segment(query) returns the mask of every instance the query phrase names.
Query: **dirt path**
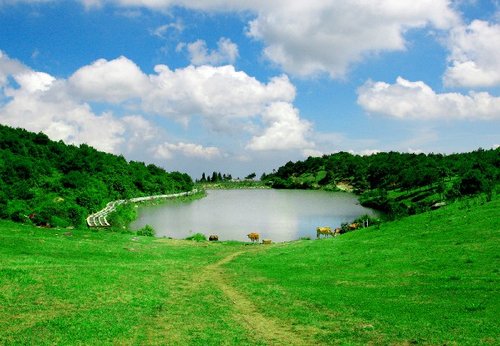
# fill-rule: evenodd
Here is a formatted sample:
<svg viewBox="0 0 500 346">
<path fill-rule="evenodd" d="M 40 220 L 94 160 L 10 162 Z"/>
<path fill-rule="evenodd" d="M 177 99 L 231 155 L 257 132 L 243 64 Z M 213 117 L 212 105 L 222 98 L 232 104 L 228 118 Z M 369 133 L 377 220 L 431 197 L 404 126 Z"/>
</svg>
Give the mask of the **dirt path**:
<svg viewBox="0 0 500 346">
<path fill-rule="evenodd" d="M 263 342 L 268 345 L 306 345 L 311 344 L 311 341 L 304 340 L 302 336 L 298 335 L 287 326 L 280 321 L 266 316 L 259 312 L 254 303 L 249 300 L 246 296 L 230 285 L 224 274 L 223 265 L 231 261 L 241 254 L 248 252 L 248 250 L 233 253 L 213 264 L 205 268 L 205 278 L 215 283 L 228 298 L 233 302 L 236 312 L 236 318 L 249 332 L 249 334 L 259 341 Z"/>
</svg>

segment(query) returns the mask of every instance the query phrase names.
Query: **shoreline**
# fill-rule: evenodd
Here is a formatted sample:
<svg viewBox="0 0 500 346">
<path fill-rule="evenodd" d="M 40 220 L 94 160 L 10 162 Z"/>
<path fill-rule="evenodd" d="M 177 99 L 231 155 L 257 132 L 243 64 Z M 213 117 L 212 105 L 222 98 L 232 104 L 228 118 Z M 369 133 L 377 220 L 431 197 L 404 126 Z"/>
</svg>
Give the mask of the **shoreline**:
<svg viewBox="0 0 500 346">
<path fill-rule="evenodd" d="M 112 201 L 107 203 L 105 207 L 97 212 L 90 215 L 86 218 L 87 226 L 90 227 L 111 227 L 112 225 L 108 222 L 107 217 L 110 214 L 116 211 L 116 208 L 121 205 L 131 203 L 139 203 L 158 200 L 161 199 L 170 199 L 187 196 L 193 195 L 201 191 L 196 188 L 190 191 L 172 194 L 161 195 L 157 195 L 141 197 L 132 198 L 127 200 L 118 200 Z"/>
</svg>

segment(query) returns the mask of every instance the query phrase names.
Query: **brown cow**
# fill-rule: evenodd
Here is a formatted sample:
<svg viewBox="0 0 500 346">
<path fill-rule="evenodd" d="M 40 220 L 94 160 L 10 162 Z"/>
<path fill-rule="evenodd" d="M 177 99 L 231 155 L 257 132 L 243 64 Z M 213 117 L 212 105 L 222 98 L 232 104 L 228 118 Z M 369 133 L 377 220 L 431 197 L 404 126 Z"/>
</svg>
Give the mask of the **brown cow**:
<svg viewBox="0 0 500 346">
<path fill-rule="evenodd" d="M 320 238 L 321 235 L 325 235 L 323 236 L 327 237 L 334 234 L 332 232 L 332 231 L 330 227 L 317 227 L 317 238 Z"/>
<path fill-rule="evenodd" d="M 217 235 L 210 235 L 209 237 L 209 241 L 217 241 L 219 240 Z"/>
<path fill-rule="evenodd" d="M 341 234 L 342 233 L 342 229 L 341 228 L 337 228 L 332 232 L 334 237 L 335 237 Z"/>
<path fill-rule="evenodd" d="M 253 233 L 250 233 L 246 236 L 253 242 L 258 242 L 260 235 L 258 233 L 252 232 Z"/>
<path fill-rule="evenodd" d="M 353 224 L 349 224 L 348 227 L 349 230 L 357 230 L 355 229 L 359 228 L 360 225 L 357 223 L 351 223 Z"/>
</svg>

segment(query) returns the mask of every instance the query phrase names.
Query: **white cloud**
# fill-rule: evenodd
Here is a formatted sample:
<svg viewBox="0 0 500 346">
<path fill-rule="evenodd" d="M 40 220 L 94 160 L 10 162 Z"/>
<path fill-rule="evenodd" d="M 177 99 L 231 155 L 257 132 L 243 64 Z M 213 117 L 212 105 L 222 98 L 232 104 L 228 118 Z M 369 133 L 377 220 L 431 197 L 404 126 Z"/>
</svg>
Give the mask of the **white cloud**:
<svg viewBox="0 0 500 346">
<path fill-rule="evenodd" d="M 100 150 L 117 153 L 119 145 L 123 142 L 122 135 L 124 131 L 124 125 L 110 114 L 106 113 L 99 115 L 94 114 L 88 105 L 76 103 L 69 98 L 59 98 L 43 93 L 33 94 L 23 90 L 9 94 L 14 98 L 0 110 L 0 121 L 4 124 L 16 127 L 22 127 L 35 132 L 44 132 L 54 140 L 62 140 L 68 143 L 77 144 L 86 143 Z"/>
<path fill-rule="evenodd" d="M 57 79 L 46 73 L 33 70 L 1 53 L 0 58 L 0 73 L 2 84 L 0 91 L 3 103 L 0 107 L 0 122 L 8 125 L 22 127 L 35 132 L 41 131 L 47 133 L 52 139 L 74 144 L 86 143 L 100 150 L 116 153 L 128 153 L 141 159 L 145 154 L 158 158 L 182 157 L 193 160 L 202 158 L 208 160 L 226 157 L 218 147 L 192 143 L 188 140 L 166 141 L 167 134 L 144 116 L 160 115 L 175 120 L 188 121 L 194 116 L 202 118 L 200 124 L 224 135 L 237 134 L 242 147 L 253 134 L 250 147 L 255 150 L 311 149 L 314 145 L 306 140 L 312 124 L 300 119 L 298 111 L 291 104 L 295 97 L 295 88 L 286 76 L 277 76 L 263 83 L 230 65 L 217 67 L 211 66 L 190 66 L 172 71 L 165 65 L 156 65 L 154 73 L 147 75 L 133 62 L 125 57 L 110 60 L 100 59 L 79 69 L 67 79 Z M 91 106 L 94 101 L 100 102 L 99 106 L 114 110 L 96 114 Z M 135 114 L 119 117 L 112 112 L 127 113 L 131 110 Z M 240 155 L 234 147 L 232 157 Z"/>
<path fill-rule="evenodd" d="M 68 92 L 66 81 L 57 79 L 47 73 L 34 71 L 15 60 L 11 59 L 6 54 L 0 53 L 0 76 L 4 84 L 3 95 L 8 97 L 8 101 L 0 108 L 0 123 L 16 127 L 22 127 L 35 132 L 42 131 L 55 140 L 62 140 L 66 142 L 75 144 L 86 143 L 104 151 L 116 152 L 123 141 L 122 135 L 125 129 L 123 123 L 108 113 L 97 115 L 93 113 L 89 105 L 74 99 Z M 11 85 L 6 77 L 12 77 L 18 85 Z"/>
<path fill-rule="evenodd" d="M 8 77 L 14 75 L 22 73 L 25 69 L 24 65 L 18 61 L 10 58 L 4 53 L 0 49 L 0 88 L 4 87 L 8 81 Z"/>
<path fill-rule="evenodd" d="M 307 148 L 309 149 L 304 149 L 302 152 L 304 157 L 320 157 L 324 155 L 324 153 L 318 150 L 314 149 L 313 149 Z"/>
<path fill-rule="evenodd" d="M 125 138 L 124 145 L 127 152 L 137 154 L 137 156 L 143 156 L 145 147 L 153 144 L 156 138 L 161 138 L 161 131 L 152 123 L 140 115 L 129 115 L 121 118 L 126 130 L 123 136 Z"/>
<path fill-rule="evenodd" d="M 118 58 L 110 61 L 101 58 L 90 65 L 85 66 L 76 71 L 68 80 L 70 87 L 74 88 L 74 93 L 85 100 L 114 102 L 122 102 L 128 99 L 138 98 L 149 91 L 150 84 L 148 78 L 135 63 L 125 57 L 122 56 Z"/>
<path fill-rule="evenodd" d="M 153 87 L 149 93 L 144 96 L 143 107 L 147 111 L 177 119 L 187 121 L 194 115 L 200 115 L 206 118 L 208 122 L 216 127 L 219 123 L 238 118 L 247 119 L 258 115 L 271 103 L 278 101 L 290 102 L 295 98 L 295 89 L 286 76 L 274 77 L 265 85 L 254 78 L 241 71 L 236 71 L 232 65 L 216 67 L 206 65 L 198 67 L 191 66 L 173 71 L 164 65 L 157 65 L 155 69 L 156 74 L 150 76 Z"/>
<path fill-rule="evenodd" d="M 177 22 L 171 23 L 166 24 L 158 27 L 153 30 L 150 31 L 153 36 L 156 36 L 160 38 L 166 38 L 167 33 L 170 31 L 182 32 L 184 30 L 184 26 L 182 22 L 178 21 Z"/>
<path fill-rule="evenodd" d="M 447 29 L 459 22 L 459 17 L 451 7 L 449 0 L 426 0 L 412 1 L 380 0 L 376 1 L 368 0 L 355 1 L 345 0 L 275 0 L 271 1 L 259 0 L 103 0 L 99 3 L 109 3 L 125 7 L 145 7 L 155 10 L 164 11 L 175 5 L 191 9 L 223 12 L 242 11 L 254 13 L 256 17 L 248 23 L 248 35 L 263 42 L 265 46 L 264 53 L 266 57 L 289 73 L 304 76 L 326 73 L 335 78 L 344 76 L 351 65 L 364 59 L 371 54 L 387 51 L 403 50 L 407 47 L 404 35 L 410 29 L 431 26 L 438 29 Z M 203 49 L 207 48 L 199 43 L 195 47 L 203 57 Z M 205 52 L 205 56 L 210 57 L 210 53 Z"/>
<path fill-rule="evenodd" d="M 189 54 L 191 64 L 199 66 L 200 65 L 220 65 L 225 63 L 234 64 L 239 54 L 238 51 L 238 46 L 229 39 L 225 38 L 220 38 L 217 44 L 217 49 L 209 51 L 204 40 L 198 40 L 185 46 Z"/>
<path fill-rule="evenodd" d="M 265 42 L 266 46 L 264 53 L 272 61 L 280 65 L 288 72 L 303 76 L 326 72 L 332 77 L 343 77 L 351 65 L 364 59 L 367 55 L 384 51 L 405 50 L 406 44 L 403 33 L 412 28 L 421 28 L 428 25 L 440 28 L 446 28 L 457 19 L 445 0 L 403 1 L 350 1 L 346 0 L 330 1 L 315 0 L 287 2 L 260 13 L 258 17 L 250 23 L 249 35 Z"/>
<path fill-rule="evenodd" d="M 180 142 L 175 144 L 166 142 L 159 145 L 153 150 L 155 157 L 163 159 L 171 159 L 178 153 L 187 157 L 194 158 L 204 159 L 209 160 L 214 158 L 221 157 L 221 151 L 216 147 L 211 146 L 209 147 L 204 147 L 198 144 Z"/>
<path fill-rule="evenodd" d="M 19 85 L 21 89 L 28 93 L 33 93 L 39 91 L 47 91 L 56 79 L 50 75 L 46 73 L 42 72 L 28 71 L 13 75 L 13 77 Z"/>
<path fill-rule="evenodd" d="M 491 24 L 487 22 L 479 20 L 475 20 L 468 26 L 460 26 L 453 29 L 450 34 L 450 44 L 451 53 L 448 59 L 450 63 L 444 75 L 444 83 L 449 86 L 475 87 L 488 87 L 500 85 L 500 24 Z"/>
<path fill-rule="evenodd" d="M 264 112 L 262 118 L 267 127 L 262 134 L 253 137 L 247 146 L 247 148 L 255 151 L 270 150 L 311 149 L 315 145 L 308 141 L 307 138 L 312 128 L 312 124 L 310 122 L 300 119 L 298 110 L 289 103 L 283 102 L 277 102 L 270 105 Z"/>
<path fill-rule="evenodd" d="M 374 82 L 370 81 L 358 89 L 358 102 L 366 111 L 403 119 L 411 118 L 416 119 L 481 119 L 485 120 L 494 119 L 500 119 L 500 97 L 496 97 L 484 92 L 471 92 L 466 95 L 458 93 L 437 93 L 422 81 L 412 82 L 399 77 L 394 85 L 383 82 Z"/>
<path fill-rule="evenodd" d="M 381 150 L 377 149 L 363 149 L 365 150 L 357 151 L 350 150 L 351 153 L 363 156 L 370 156 L 381 152 Z"/>
</svg>

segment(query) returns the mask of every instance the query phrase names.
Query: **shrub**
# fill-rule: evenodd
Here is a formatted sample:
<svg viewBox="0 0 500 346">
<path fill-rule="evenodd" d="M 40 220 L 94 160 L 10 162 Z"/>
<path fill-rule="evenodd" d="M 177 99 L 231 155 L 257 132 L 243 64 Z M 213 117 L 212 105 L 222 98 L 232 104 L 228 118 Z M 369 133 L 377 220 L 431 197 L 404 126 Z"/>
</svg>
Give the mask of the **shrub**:
<svg viewBox="0 0 500 346">
<path fill-rule="evenodd" d="M 148 236 L 152 237 L 155 236 L 156 232 L 154 228 L 153 227 L 149 225 L 145 225 L 144 227 L 138 230 L 137 230 L 136 234 L 139 236 Z"/>
<path fill-rule="evenodd" d="M 491 184 L 479 170 L 473 169 L 465 174 L 461 179 L 458 186 L 459 192 L 463 195 L 473 195 L 481 192 L 485 192 L 491 189 Z"/>
<path fill-rule="evenodd" d="M 207 239 L 205 235 L 201 233 L 196 233 L 184 239 L 189 240 L 193 240 L 198 242 L 202 241 L 206 241 Z"/>
</svg>

